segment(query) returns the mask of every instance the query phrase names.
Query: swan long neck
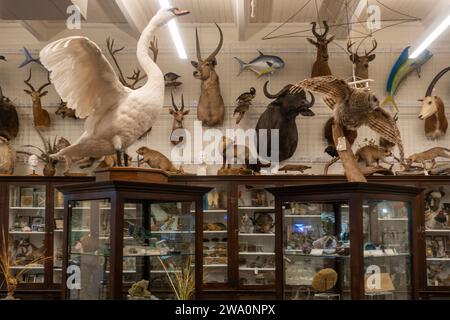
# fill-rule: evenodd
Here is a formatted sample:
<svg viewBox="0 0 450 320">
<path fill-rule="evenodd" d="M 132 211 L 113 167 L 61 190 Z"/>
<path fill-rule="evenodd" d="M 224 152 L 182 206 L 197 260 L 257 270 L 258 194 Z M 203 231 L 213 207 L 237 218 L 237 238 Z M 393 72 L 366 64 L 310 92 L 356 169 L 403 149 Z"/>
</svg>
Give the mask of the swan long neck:
<svg viewBox="0 0 450 320">
<path fill-rule="evenodd" d="M 148 76 L 146 86 L 149 82 L 159 78 L 160 76 L 163 82 L 163 75 L 161 71 L 157 65 L 149 55 L 149 51 L 150 43 L 154 36 L 155 32 L 158 27 L 151 21 L 147 27 L 144 30 L 141 35 L 137 45 L 137 58 L 142 68 L 147 75 Z"/>
</svg>

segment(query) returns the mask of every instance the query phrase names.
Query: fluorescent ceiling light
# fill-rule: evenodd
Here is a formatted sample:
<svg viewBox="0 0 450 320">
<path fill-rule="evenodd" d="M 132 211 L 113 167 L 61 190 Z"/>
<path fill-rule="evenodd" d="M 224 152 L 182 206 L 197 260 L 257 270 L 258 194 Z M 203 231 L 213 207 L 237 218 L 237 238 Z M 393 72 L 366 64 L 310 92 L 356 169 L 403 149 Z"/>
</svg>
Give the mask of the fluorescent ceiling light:
<svg viewBox="0 0 450 320">
<path fill-rule="evenodd" d="M 175 46 L 178 53 L 180 59 L 187 59 L 187 55 L 180 35 L 178 27 L 175 21 L 176 20 L 171 20 L 168 24 L 169 30 Z M 159 1 L 161 8 L 171 8 L 171 5 L 170 5 L 168 0 L 159 0 Z"/>
<path fill-rule="evenodd" d="M 449 15 L 427 36 L 425 39 L 413 52 L 409 57 L 411 59 L 415 59 L 435 40 L 445 31 L 450 24 L 450 15 Z"/>
</svg>

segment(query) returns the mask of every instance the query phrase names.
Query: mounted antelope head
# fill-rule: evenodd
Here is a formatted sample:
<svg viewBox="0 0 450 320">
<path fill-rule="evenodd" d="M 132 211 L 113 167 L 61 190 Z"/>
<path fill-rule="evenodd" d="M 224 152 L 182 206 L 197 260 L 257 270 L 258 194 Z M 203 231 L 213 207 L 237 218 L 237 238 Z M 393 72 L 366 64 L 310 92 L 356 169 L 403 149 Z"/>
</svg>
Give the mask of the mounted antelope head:
<svg viewBox="0 0 450 320">
<path fill-rule="evenodd" d="M 419 119 L 425 120 L 425 133 L 427 138 L 433 140 L 438 139 L 443 136 L 446 132 L 448 127 L 448 122 L 445 113 L 445 109 L 444 104 L 441 98 L 437 96 L 432 96 L 433 90 L 436 84 L 444 74 L 450 71 L 450 67 L 447 67 L 439 72 L 433 79 L 428 87 L 424 98 L 418 100 L 422 103 L 422 107 L 419 115 Z"/>
<path fill-rule="evenodd" d="M 172 144 L 176 145 L 183 141 L 183 137 L 178 137 L 177 141 L 174 136 L 173 138 L 172 136 L 175 130 L 184 128 L 183 124 L 184 118 L 188 113 L 189 115 L 189 110 L 185 111 L 183 110 L 185 109 L 184 98 L 182 94 L 181 97 L 181 107 L 179 110 L 174 101 L 173 93 L 171 93 L 172 104 L 173 108 L 169 110 L 170 114 L 174 117 L 172 129 L 171 140 Z"/>
<path fill-rule="evenodd" d="M 206 59 L 202 59 L 198 32 L 196 28 L 196 45 L 197 61 L 191 61 L 191 65 L 197 70 L 193 72 L 193 76 L 197 79 L 201 80 L 201 94 L 197 110 L 197 118 L 206 126 L 211 127 L 222 124 L 224 119 L 224 114 L 225 108 L 223 99 L 221 95 L 220 88 L 219 78 L 215 70 L 217 63 L 216 57 L 223 45 L 223 34 L 221 28 L 216 24 L 220 34 L 220 39 L 217 47 Z"/>
<path fill-rule="evenodd" d="M 373 61 L 377 55 L 371 53 L 377 48 L 377 41 L 373 38 L 372 44 L 372 48 L 368 53 L 365 49 L 365 54 L 360 56 L 358 53 L 358 47 L 354 53 L 351 48 L 354 44 L 349 40 L 347 44 L 347 52 L 349 53 L 349 57 L 351 61 L 355 67 L 355 72 L 356 80 L 364 80 L 369 78 L 368 70 L 369 66 L 369 62 Z"/>
<path fill-rule="evenodd" d="M 31 85 L 30 80 L 31 82 L 32 73 L 31 69 L 30 69 L 28 78 L 23 82 L 31 89 L 29 90 L 25 89 L 24 91 L 31 96 L 33 104 L 33 114 L 34 126 L 38 129 L 44 129 L 49 128 L 50 124 L 50 118 L 49 114 L 46 110 L 42 108 L 41 98 L 48 94 L 48 91 L 42 91 L 47 87 L 51 85 L 49 72 L 47 76 L 48 82 L 43 85 L 37 90 Z"/>
<path fill-rule="evenodd" d="M 316 41 L 310 38 L 307 38 L 308 41 L 317 48 L 317 57 L 312 70 L 311 77 L 324 76 L 332 74 L 328 63 L 329 56 L 328 51 L 328 44 L 334 40 L 334 35 L 327 39 L 327 35 L 329 31 L 329 27 L 326 21 L 322 21 L 325 28 L 324 33 L 320 34 L 316 32 L 316 27 L 317 23 L 312 21 L 312 32 L 316 39 Z"/>
</svg>

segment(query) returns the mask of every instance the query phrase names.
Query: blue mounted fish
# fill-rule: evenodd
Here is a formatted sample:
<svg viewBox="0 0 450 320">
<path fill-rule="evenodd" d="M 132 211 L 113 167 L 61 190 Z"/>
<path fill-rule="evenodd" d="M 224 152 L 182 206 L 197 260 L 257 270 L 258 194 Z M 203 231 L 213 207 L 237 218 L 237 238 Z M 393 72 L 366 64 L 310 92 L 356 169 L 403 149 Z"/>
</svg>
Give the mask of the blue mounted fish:
<svg viewBox="0 0 450 320">
<path fill-rule="evenodd" d="M 42 66 L 42 64 L 40 60 L 40 58 L 33 58 L 31 54 L 28 49 L 24 47 L 23 49 L 24 51 L 25 59 L 23 63 L 17 68 L 22 68 L 33 62 L 38 64 Z"/>
<path fill-rule="evenodd" d="M 273 74 L 275 71 L 283 69 L 285 65 L 285 63 L 280 57 L 272 55 L 266 55 L 262 53 L 262 52 L 258 50 L 259 56 L 251 61 L 247 63 L 240 59 L 236 57 L 234 58 L 240 63 L 240 70 L 239 75 L 245 70 L 250 69 L 257 74 L 258 78 L 267 74 Z"/>
<path fill-rule="evenodd" d="M 390 73 L 387 83 L 386 90 L 388 94 L 387 98 L 383 101 L 382 105 L 392 104 L 398 113 L 399 110 L 394 98 L 402 82 L 411 72 L 415 70 L 420 78 L 420 72 L 421 68 L 427 61 L 431 59 L 432 55 L 429 50 L 424 50 L 417 58 L 413 59 L 409 59 L 409 51 L 410 47 L 409 46 L 404 49 L 399 57 L 395 63 Z"/>
</svg>

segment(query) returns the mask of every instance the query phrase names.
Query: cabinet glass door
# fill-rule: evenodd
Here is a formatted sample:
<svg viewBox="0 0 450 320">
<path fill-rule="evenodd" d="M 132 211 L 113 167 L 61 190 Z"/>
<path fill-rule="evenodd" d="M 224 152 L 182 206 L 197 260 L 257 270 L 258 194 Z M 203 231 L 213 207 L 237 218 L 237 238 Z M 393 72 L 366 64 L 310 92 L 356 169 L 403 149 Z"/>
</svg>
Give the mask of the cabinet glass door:
<svg viewBox="0 0 450 320">
<path fill-rule="evenodd" d="M 408 202 L 398 201 L 372 200 L 367 200 L 363 202 L 363 229 L 364 241 L 363 248 L 364 252 L 365 288 L 365 299 L 398 299 L 405 300 L 411 298 L 411 259 L 410 228 L 411 206 Z"/>
<path fill-rule="evenodd" d="M 450 287 L 450 194 L 448 186 L 440 186 L 427 189 L 425 199 L 425 248 L 427 273 L 426 276 L 427 286 L 436 289 L 445 289 Z"/>
<path fill-rule="evenodd" d="M 262 188 L 254 188 L 250 186 L 240 185 L 238 191 L 238 235 L 239 263 L 238 267 L 239 275 L 239 283 L 240 287 L 254 286 L 275 286 L 275 219 L 274 196 Z"/>
<path fill-rule="evenodd" d="M 47 249 L 45 245 L 45 241 L 47 232 L 46 227 L 46 185 L 11 185 L 9 188 L 9 244 L 12 248 L 11 261 L 11 271 L 18 277 L 19 283 L 44 283 L 45 268 L 44 265 Z"/>
<path fill-rule="evenodd" d="M 228 185 L 220 185 L 205 195 L 204 201 L 203 220 L 203 283 L 207 285 L 224 284 L 228 282 L 229 263 L 228 258 L 228 213 Z"/>
<path fill-rule="evenodd" d="M 64 222 L 64 195 L 60 192 L 54 189 L 54 202 L 53 241 L 53 283 L 57 284 L 61 283 L 62 277 L 63 248 Z"/>
<path fill-rule="evenodd" d="M 321 299 L 330 300 L 350 299 L 350 266 L 349 217 L 348 204 L 339 202 L 334 203 L 287 202 L 283 204 L 283 233 L 284 281 L 284 298 L 295 300 Z"/>
<path fill-rule="evenodd" d="M 123 272 L 123 280 L 124 298 L 135 300 L 180 299 L 189 299 L 194 297 L 195 291 L 195 210 L 190 210 L 196 206 L 190 203 L 172 202 L 157 203 L 143 202 L 130 202 L 125 203 L 124 227 Z"/>
<path fill-rule="evenodd" d="M 69 221 L 68 268 L 68 279 L 67 283 L 69 292 L 68 298 L 78 300 L 102 300 L 107 299 L 107 289 L 109 281 L 110 271 L 110 242 L 109 242 L 111 230 L 110 226 L 111 212 L 109 199 L 100 199 L 102 200 L 79 201 L 74 201 L 69 203 Z"/>
</svg>

